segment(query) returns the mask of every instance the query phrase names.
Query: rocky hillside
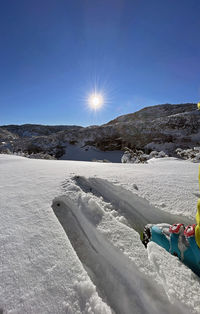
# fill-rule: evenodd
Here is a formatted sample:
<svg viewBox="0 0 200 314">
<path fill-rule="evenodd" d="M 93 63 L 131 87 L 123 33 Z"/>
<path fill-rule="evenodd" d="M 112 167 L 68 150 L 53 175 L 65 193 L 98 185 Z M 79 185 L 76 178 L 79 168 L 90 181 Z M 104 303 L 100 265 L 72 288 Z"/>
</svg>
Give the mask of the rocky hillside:
<svg viewBox="0 0 200 314">
<path fill-rule="evenodd" d="M 27 138 L 28 137 L 29 138 L 37 136 L 47 136 L 63 131 L 68 131 L 73 130 L 78 131 L 83 127 L 77 126 L 55 126 L 41 125 L 29 124 L 25 124 L 23 125 L 10 125 L 2 126 L 1 128 L 2 130 L 6 130 L 11 133 L 15 135 L 15 137 Z"/>
<path fill-rule="evenodd" d="M 135 113 L 121 116 L 116 119 L 109 122 L 106 126 L 112 126 L 122 136 L 123 140 L 127 142 L 127 146 L 134 149 L 143 149 L 150 150 L 152 149 L 163 150 L 169 153 L 178 147 L 185 148 L 200 144 L 200 113 L 197 109 L 196 104 L 186 104 L 174 105 L 166 104 L 164 105 L 159 105 L 145 108 Z"/>
<path fill-rule="evenodd" d="M 48 154 L 56 158 L 60 158 L 65 152 L 68 144 L 83 146 L 94 146 L 104 151 L 111 150 L 122 150 L 126 147 L 133 149 L 141 149 L 148 153 L 154 150 L 163 151 L 169 154 L 173 155 L 177 147 L 184 149 L 191 148 L 195 146 L 200 146 L 200 113 L 197 109 L 196 104 L 187 103 L 187 104 L 172 105 L 168 104 L 154 106 L 145 108 L 135 113 L 124 115 L 117 118 L 101 126 L 93 126 L 84 128 L 79 126 L 55 126 L 33 125 L 29 124 L 23 125 L 9 125 L 0 127 L 0 152 L 25 152 L 28 154 Z"/>
</svg>

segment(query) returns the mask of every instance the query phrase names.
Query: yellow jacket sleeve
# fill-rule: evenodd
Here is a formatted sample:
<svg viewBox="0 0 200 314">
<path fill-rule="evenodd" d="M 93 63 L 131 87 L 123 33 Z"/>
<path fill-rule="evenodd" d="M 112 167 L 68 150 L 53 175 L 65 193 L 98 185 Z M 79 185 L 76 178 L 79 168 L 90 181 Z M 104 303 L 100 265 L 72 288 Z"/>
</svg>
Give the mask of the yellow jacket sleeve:
<svg viewBox="0 0 200 314">
<path fill-rule="evenodd" d="M 197 207 L 196 222 L 197 224 L 195 230 L 195 236 L 196 242 L 199 248 L 200 248 L 200 199 L 198 199 Z M 199 189 L 200 187 L 200 164 L 199 166 Z"/>
</svg>

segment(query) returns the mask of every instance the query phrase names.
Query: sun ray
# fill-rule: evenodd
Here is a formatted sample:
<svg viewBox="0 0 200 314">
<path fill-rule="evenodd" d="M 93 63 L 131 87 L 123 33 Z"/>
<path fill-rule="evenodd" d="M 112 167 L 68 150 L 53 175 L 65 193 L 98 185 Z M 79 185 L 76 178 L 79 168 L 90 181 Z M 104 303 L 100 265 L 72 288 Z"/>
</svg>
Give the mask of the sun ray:
<svg viewBox="0 0 200 314">
<path fill-rule="evenodd" d="M 96 89 L 94 93 L 90 95 L 88 100 L 89 106 L 91 109 L 97 111 L 95 110 L 100 110 L 102 108 L 104 101 L 103 96 L 99 93 L 96 92 Z"/>
</svg>

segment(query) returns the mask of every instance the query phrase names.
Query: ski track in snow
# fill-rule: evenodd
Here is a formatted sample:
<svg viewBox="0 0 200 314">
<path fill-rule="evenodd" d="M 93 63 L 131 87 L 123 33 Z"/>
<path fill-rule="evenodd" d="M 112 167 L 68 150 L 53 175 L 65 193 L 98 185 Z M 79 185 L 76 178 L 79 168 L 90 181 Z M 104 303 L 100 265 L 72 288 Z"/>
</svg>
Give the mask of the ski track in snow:
<svg viewBox="0 0 200 314">
<path fill-rule="evenodd" d="M 137 313 L 136 306 L 153 313 L 158 301 L 161 314 L 165 311 L 176 313 L 185 312 L 170 303 L 177 302 L 184 305 L 186 313 L 200 313 L 199 293 L 200 289 L 200 280 L 178 260 L 157 246 L 149 246 L 147 251 L 142 244 L 138 233 L 132 227 L 138 228 L 138 223 L 134 226 L 134 211 L 136 199 L 140 207 L 144 203 L 148 212 L 141 216 L 139 211 L 135 217 L 141 224 L 139 229 L 149 220 L 156 218 L 151 213 L 152 206 L 144 199 L 170 213 L 183 213 L 190 218 L 195 216 L 198 192 L 198 165 L 172 159 L 156 160 L 144 165 L 122 164 L 107 164 L 82 162 L 33 160 L 15 156 L 0 155 L 0 216 L 1 220 L 0 239 L 1 258 L 0 285 L 0 313 L 9 314 L 34 313 L 45 314 L 57 313 L 80 314 L 112 314 L 109 305 L 113 303 L 116 312 L 123 307 L 128 311 L 130 306 L 134 305 L 130 313 Z M 70 219 L 64 223 L 65 229 L 60 224 L 51 207 L 52 199 L 64 194 L 63 207 Z M 82 185 L 71 179 L 75 176 L 81 176 L 85 179 Z M 72 221 L 75 221 L 75 230 L 73 231 Z M 124 200 L 120 203 L 121 193 Z M 130 227 L 126 226 L 126 219 Z"/>
<path fill-rule="evenodd" d="M 101 297 L 106 301 L 117 314 L 125 314 L 138 313 L 136 314 L 153 313 L 157 314 L 164 313 L 189 313 L 181 305 L 171 304 L 168 299 L 156 285 L 156 282 L 151 281 L 140 272 L 135 264 L 120 251 L 110 244 L 103 235 L 98 232 L 96 226 L 101 219 L 100 212 L 98 222 L 88 217 L 89 208 L 80 200 L 71 199 L 69 195 L 55 198 L 52 207 L 55 214 L 62 225 L 72 245 L 78 256 L 97 288 Z"/>
<path fill-rule="evenodd" d="M 145 225 L 149 223 L 154 223 L 154 224 L 163 222 L 167 223 L 172 224 L 176 222 L 181 222 L 187 225 L 191 223 L 191 220 L 184 216 L 171 214 L 150 205 L 146 199 L 142 198 L 123 188 L 122 186 L 116 185 L 106 180 L 98 178 L 92 178 L 86 179 L 85 177 L 77 176 L 74 179 L 76 183 L 83 191 L 87 193 L 89 192 L 93 194 L 98 197 L 103 197 L 104 201 L 112 204 L 117 211 L 126 218 L 130 226 L 132 227 L 140 233 L 143 231 Z"/>
</svg>

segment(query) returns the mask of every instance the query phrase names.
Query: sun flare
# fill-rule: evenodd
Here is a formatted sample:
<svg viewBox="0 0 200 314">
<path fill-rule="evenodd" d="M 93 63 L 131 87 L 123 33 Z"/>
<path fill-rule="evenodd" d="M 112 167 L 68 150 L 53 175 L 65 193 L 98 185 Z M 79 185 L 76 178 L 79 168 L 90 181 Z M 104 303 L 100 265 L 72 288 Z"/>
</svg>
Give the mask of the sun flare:
<svg viewBox="0 0 200 314">
<path fill-rule="evenodd" d="M 94 110 L 98 110 L 102 108 L 104 100 L 103 102 L 103 96 L 100 94 L 95 93 L 91 95 L 90 94 L 89 100 L 89 104 L 90 108 Z"/>
</svg>

